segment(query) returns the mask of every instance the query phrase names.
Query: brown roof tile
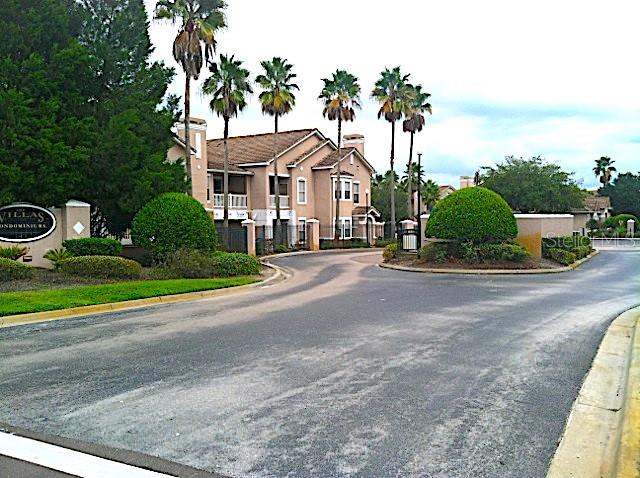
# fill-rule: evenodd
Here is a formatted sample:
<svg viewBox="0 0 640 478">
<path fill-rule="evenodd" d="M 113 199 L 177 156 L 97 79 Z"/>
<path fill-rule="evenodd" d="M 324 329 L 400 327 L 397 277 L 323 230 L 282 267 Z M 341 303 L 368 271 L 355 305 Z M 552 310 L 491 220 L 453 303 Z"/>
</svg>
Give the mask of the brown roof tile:
<svg viewBox="0 0 640 478">
<path fill-rule="evenodd" d="M 288 166 L 293 166 L 305 158 L 305 157 L 322 148 L 326 145 L 330 143 L 330 140 L 326 140 L 320 142 L 316 144 L 300 155 L 294 160 L 288 163 Z"/>
<path fill-rule="evenodd" d="M 250 163 L 260 163 L 270 161 L 273 157 L 273 149 L 274 133 L 232 137 L 228 139 L 229 153 L 229 161 L 230 165 L 236 165 Z M 302 129 L 304 130 L 284 131 L 278 134 L 276 140 L 276 152 L 279 154 L 300 141 L 315 131 L 314 129 Z M 215 139 L 207 141 L 207 151 L 209 166 L 213 170 L 212 165 L 219 165 L 223 164 L 224 158 L 224 144 L 223 139 Z"/>
<path fill-rule="evenodd" d="M 338 161 L 339 156 L 337 150 L 326 156 L 321 160 L 313 166 L 313 168 L 322 167 L 330 167 L 335 165 Z M 355 148 L 341 148 L 342 155 L 341 160 L 345 158 L 356 150 Z"/>
<path fill-rule="evenodd" d="M 584 208 L 589 211 L 594 211 L 607 208 L 611 208 L 611 202 L 609 197 L 605 196 L 593 195 L 588 195 L 584 200 Z"/>
</svg>

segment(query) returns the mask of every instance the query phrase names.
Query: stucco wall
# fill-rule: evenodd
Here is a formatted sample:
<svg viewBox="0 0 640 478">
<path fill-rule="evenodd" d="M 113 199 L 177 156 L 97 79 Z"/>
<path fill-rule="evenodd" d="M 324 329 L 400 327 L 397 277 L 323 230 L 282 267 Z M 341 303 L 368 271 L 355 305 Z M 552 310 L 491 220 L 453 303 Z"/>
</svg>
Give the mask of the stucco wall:
<svg viewBox="0 0 640 478">
<path fill-rule="evenodd" d="M 574 216 L 569 214 L 515 214 L 518 227 L 518 235 L 516 241 L 530 252 L 535 257 L 541 257 L 542 253 L 542 238 L 565 236 L 572 235 L 574 228 Z"/>
</svg>

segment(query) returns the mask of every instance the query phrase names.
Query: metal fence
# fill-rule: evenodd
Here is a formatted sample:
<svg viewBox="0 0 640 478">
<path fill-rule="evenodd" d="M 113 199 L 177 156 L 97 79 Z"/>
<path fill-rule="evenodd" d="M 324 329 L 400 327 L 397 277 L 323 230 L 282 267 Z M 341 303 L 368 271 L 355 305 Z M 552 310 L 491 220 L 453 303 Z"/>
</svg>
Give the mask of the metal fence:
<svg viewBox="0 0 640 478">
<path fill-rule="evenodd" d="M 247 231 L 244 226 L 232 224 L 225 228 L 222 224 L 216 224 L 216 228 L 220 241 L 222 249 L 228 252 L 241 252 L 246 253 L 248 252 L 247 243 Z"/>
</svg>

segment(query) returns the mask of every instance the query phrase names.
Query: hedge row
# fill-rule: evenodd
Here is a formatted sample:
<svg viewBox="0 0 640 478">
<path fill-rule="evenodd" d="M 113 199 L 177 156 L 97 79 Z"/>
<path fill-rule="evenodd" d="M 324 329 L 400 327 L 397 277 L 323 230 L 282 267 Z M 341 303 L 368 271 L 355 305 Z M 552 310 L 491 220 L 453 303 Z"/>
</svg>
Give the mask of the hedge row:
<svg viewBox="0 0 640 478">
<path fill-rule="evenodd" d="M 543 250 L 543 255 L 548 256 L 549 249 L 560 249 L 568 251 L 578 247 L 592 247 L 592 243 L 590 238 L 585 236 L 560 236 L 562 237 L 550 238 L 545 238 L 542 240 Z"/>
<path fill-rule="evenodd" d="M 77 257 L 86 256 L 117 256 L 122 252 L 123 248 L 122 244 L 116 240 L 105 238 L 98 238 L 93 237 L 89 238 L 73 239 L 63 241 L 63 247 L 72 255 Z"/>
<path fill-rule="evenodd" d="M 255 257 L 240 253 L 235 253 L 217 252 L 213 254 L 200 251 L 183 249 L 171 255 L 166 263 L 167 272 L 177 277 L 188 278 L 202 278 L 223 277 L 256 275 L 260 273 L 261 269 L 261 262 Z"/>
<path fill-rule="evenodd" d="M 140 278 L 142 274 L 142 266 L 135 261 L 120 257 L 108 256 L 83 256 L 79 257 L 74 257 L 60 261 L 56 264 L 58 269 L 63 273 L 71 275 L 92 278 L 117 279 L 131 279 Z"/>
<path fill-rule="evenodd" d="M 0 282 L 6 282 L 14 280 L 21 280 L 31 278 L 33 274 L 32 268 L 22 263 L 10 259 L 0 258 Z"/>
<path fill-rule="evenodd" d="M 422 247 L 418 252 L 418 257 L 427 262 L 432 262 L 441 263 L 451 259 L 461 259 L 468 263 L 494 262 L 497 261 L 522 262 L 531 257 L 526 249 L 517 244 L 508 242 L 497 244 L 475 244 L 471 242 L 461 243 L 451 243 L 429 243 Z"/>
<path fill-rule="evenodd" d="M 566 266 L 570 265 L 576 262 L 577 258 L 576 254 L 568 250 L 556 248 L 552 248 L 548 250 L 548 254 L 550 258 L 559 263 Z"/>
</svg>

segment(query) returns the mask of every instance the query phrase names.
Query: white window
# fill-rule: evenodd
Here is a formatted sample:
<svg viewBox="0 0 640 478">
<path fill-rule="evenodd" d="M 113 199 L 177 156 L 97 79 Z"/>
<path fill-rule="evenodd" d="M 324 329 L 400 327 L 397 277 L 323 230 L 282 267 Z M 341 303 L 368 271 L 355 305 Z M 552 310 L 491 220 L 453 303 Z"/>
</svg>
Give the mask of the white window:
<svg viewBox="0 0 640 478">
<path fill-rule="evenodd" d="M 360 183 L 358 182 L 354 182 L 353 185 L 353 200 L 354 204 L 359 204 L 360 202 Z"/>
<path fill-rule="evenodd" d="M 307 182 L 305 178 L 298 178 L 297 183 L 297 194 L 298 204 L 306 204 L 307 202 Z"/>
<path fill-rule="evenodd" d="M 352 237 L 352 220 L 349 218 L 341 218 L 340 223 L 341 221 L 341 231 L 342 239 L 351 239 Z"/>
<path fill-rule="evenodd" d="M 197 159 L 200 159 L 202 156 L 202 134 L 198 132 L 198 133 L 195 134 L 195 143 L 194 147 L 196 152 L 195 154 Z"/>
<path fill-rule="evenodd" d="M 333 192 L 334 198 L 338 198 L 338 197 L 342 200 L 351 200 L 352 183 L 351 179 L 341 179 L 341 187 L 339 192 L 336 191 L 337 179 L 333 178 Z"/>
</svg>

